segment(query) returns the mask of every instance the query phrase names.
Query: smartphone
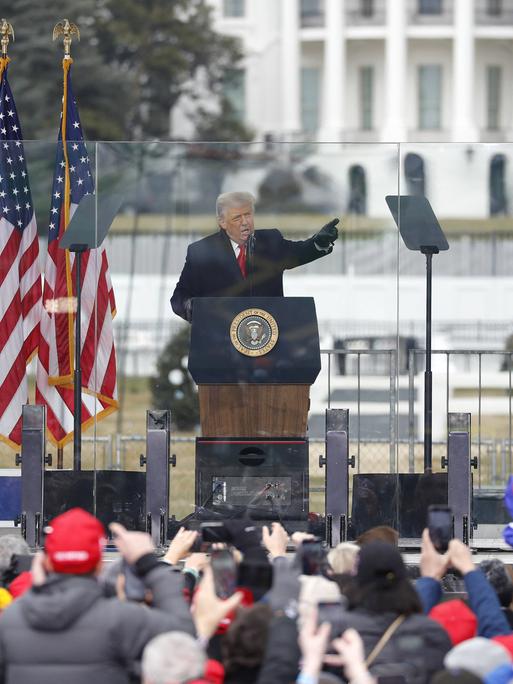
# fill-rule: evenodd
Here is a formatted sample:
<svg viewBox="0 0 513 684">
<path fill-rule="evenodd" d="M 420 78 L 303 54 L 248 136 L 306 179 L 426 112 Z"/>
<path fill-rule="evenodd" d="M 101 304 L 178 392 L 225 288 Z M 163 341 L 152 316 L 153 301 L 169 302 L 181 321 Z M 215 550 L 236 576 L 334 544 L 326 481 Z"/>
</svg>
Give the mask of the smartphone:
<svg viewBox="0 0 513 684">
<path fill-rule="evenodd" d="M 452 511 L 450 507 L 442 505 L 431 505 L 428 509 L 428 519 L 427 523 L 430 537 L 435 549 L 440 553 L 446 553 L 450 541 L 454 535 L 453 529 L 454 527 Z"/>
<path fill-rule="evenodd" d="M 228 598 L 235 592 L 237 584 L 237 564 L 232 553 L 225 548 L 220 550 L 213 550 L 210 557 L 211 561 L 211 565 L 214 577 L 214 584 L 216 593 L 219 598 L 224 599 Z"/>
<path fill-rule="evenodd" d="M 143 602 L 145 598 L 147 590 L 145 585 L 141 579 L 137 575 L 132 567 L 123 559 L 122 566 L 122 571 L 125 581 L 125 585 L 124 589 L 127 600 Z"/>
<path fill-rule="evenodd" d="M 327 622 L 331 625 L 330 641 L 340 636 L 346 627 L 344 620 L 344 615 L 341 602 L 339 601 L 335 601 L 331 602 L 318 602 L 318 625 Z"/>
<path fill-rule="evenodd" d="M 327 566 L 327 549 L 324 543 L 320 539 L 304 540 L 297 550 L 298 559 L 301 569 L 302 574 L 307 575 L 318 575 L 322 574 Z"/>
</svg>

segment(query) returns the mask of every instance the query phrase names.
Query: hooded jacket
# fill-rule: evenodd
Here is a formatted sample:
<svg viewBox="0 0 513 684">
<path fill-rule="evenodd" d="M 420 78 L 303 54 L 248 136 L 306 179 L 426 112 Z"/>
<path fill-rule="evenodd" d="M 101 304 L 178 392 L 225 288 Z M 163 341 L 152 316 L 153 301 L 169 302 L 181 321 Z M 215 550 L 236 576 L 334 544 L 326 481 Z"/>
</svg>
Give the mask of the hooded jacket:
<svg viewBox="0 0 513 684">
<path fill-rule="evenodd" d="M 52 575 L 43 585 L 33 588 L 10 606 L 0 617 L 0 684 L 128 684 L 133 662 L 140 659 L 143 648 L 151 638 L 165 631 L 180 630 L 194 635 L 194 628 L 189 609 L 182 595 L 183 581 L 180 574 L 170 570 L 168 566 L 158 565 L 144 575 L 144 582 L 153 595 L 153 608 L 103 596 L 101 587 L 93 576 L 63 575 Z"/>
</svg>

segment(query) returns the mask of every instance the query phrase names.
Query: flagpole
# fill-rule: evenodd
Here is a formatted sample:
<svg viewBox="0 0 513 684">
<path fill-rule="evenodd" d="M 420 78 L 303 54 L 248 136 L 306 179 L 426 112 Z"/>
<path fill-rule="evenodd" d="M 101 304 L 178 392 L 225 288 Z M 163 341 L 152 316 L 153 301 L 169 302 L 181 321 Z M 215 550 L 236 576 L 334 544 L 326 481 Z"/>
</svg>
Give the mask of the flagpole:
<svg viewBox="0 0 513 684">
<path fill-rule="evenodd" d="M 75 290 L 76 302 L 75 325 L 74 364 L 74 398 L 73 467 L 74 471 L 81 471 L 82 421 L 82 381 L 81 358 L 81 256 L 89 247 L 84 244 L 71 244 L 68 251 L 75 253 Z M 80 35 L 78 27 L 66 19 L 55 25 L 53 32 L 53 41 L 62 34 L 64 49 L 64 87 L 66 96 L 66 82 L 68 75 L 66 67 L 72 62 L 70 51 L 73 34 L 80 40 Z M 69 182 L 69 173 L 67 157 L 67 140 L 64 133 L 62 140 L 64 155 L 66 162 L 65 174 L 67 185 Z M 63 132 L 65 132 L 67 109 L 66 97 L 64 96 L 62 118 Z M 66 228 L 69 221 L 68 210 L 68 193 L 65 193 L 65 206 Z"/>
</svg>

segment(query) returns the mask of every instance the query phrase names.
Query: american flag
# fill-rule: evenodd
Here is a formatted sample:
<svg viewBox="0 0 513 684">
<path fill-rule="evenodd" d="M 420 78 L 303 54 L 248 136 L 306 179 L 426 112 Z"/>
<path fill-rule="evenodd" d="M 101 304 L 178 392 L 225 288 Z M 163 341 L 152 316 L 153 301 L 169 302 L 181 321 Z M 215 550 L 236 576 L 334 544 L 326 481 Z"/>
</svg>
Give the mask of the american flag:
<svg viewBox="0 0 513 684">
<path fill-rule="evenodd" d="M 21 441 L 21 417 L 22 405 L 28 401 L 26 366 L 37 350 L 39 339 L 39 324 L 41 304 L 41 278 L 38 260 L 39 250 L 35 216 L 33 208 L 20 126 L 14 101 L 7 77 L 8 58 L 0 57 L 0 439 L 14 448 L 19 448 Z"/>
<path fill-rule="evenodd" d="M 85 195 L 95 193 L 89 158 L 83 136 L 77 105 L 72 93 L 70 69 L 72 60 L 65 58 L 63 62 L 64 74 L 64 89 L 63 106 L 52 192 L 48 237 L 48 249 L 45 268 L 36 390 L 36 403 L 46 405 L 48 437 L 57 447 L 62 447 L 73 438 L 74 399 L 73 394 L 75 282 L 75 254 L 59 248 L 59 243 L 80 201 Z M 81 272 L 82 297 L 81 326 L 82 411 L 82 424 L 83 430 L 117 409 L 116 362 L 112 323 L 115 312 L 115 302 L 104 246 L 82 253 Z"/>
</svg>

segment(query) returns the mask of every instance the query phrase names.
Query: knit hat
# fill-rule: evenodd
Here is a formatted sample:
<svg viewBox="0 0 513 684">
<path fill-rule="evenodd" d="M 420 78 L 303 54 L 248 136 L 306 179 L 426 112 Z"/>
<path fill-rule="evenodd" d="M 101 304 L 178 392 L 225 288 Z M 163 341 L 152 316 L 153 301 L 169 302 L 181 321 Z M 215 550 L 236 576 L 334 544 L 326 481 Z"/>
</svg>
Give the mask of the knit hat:
<svg viewBox="0 0 513 684">
<path fill-rule="evenodd" d="M 513 634 L 509 634 L 507 635 L 501 635 L 492 637 L 493 641 L 498 642 L 502 646 L 507 649 L 511 656 L 513 660 Z"/>
<path fill-rule="evenodd" d="M 501 645 L 488 639 L 481 637 L 475 637 L 459 644 L 446 654 L 444 661 L 444 666 L 449 669 L 454 670 L 464 669 L 476 675 L 482 679 L 489 673 L 501 665 L 511 663 L 511 657 L 509 652 Z"/>
<path fill-rule="evenodd" d="M 468 639 L 475 637 L 477 633 L 477 617 L 463 601 L 459 599 L 455 599 L 438 604 L 429 612 L 429 617 L 438 622 L 447 632 L 454 646 Z"/>
<path fill-rule="evenodd" d="M 92 572 L 96 567 L 101 559 L 106 537 L 104 528 L 99 520 L 81 508 L 73 508 L 53 519 L 45 530 L 46 534 L 45 543 L 45 551 L 52 563 L 53 568 L 56 573 L 79 574 L 87 574 Z"/>
<path fill-rule="evenodd" d="M 357 582 L 361 586 L 374 583 L 384 586 L 390 586 L 407 577 L 406 569 L 399 551 L 393 545 L 377 541 L 364 545 L 360 551 L 357 572 Z"/>
</svg>

